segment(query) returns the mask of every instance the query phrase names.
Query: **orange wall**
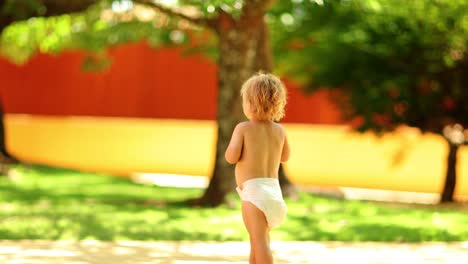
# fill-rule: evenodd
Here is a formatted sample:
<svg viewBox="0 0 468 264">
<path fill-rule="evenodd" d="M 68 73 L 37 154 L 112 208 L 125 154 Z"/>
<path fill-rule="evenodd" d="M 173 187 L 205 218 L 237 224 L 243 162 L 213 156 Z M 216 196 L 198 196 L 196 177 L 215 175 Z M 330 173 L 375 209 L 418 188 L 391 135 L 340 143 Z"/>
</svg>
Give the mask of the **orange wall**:
<svg viewBox="0 0 468 264">
<path fill-rule="evenodd" d="M 24 161 L 77 169 L 81 170 L 111 173 L 115 175 L 128 175 L 134 172 L 148 172 L 197 175 L 211 177 L 215 157 L 217 125 L 215 121 L 134 118 L 43 116 L 36 116 L 16 114 L 8 114 L 5 116 L 8 147 L 14 155 Z M 336 186 L 439 193 L 442 188 L 445 177 L 447 148 L 442 137 L 429 134 L 422 134 L 416 129 L 405 128 L 382 137 L 377 137 L 369 133 L 361 134 L 351 132 L 347 126 L 340 125 L 285 124 L 292 151 L 291 158 L 284 166 L 288 176 L 295 184 L 306 186 Z M 468 148 L 461 148 L 458 158 L 456 194 L 468 196 Z"/>
<path fill-rule="evenodd" d="M 217 93 L 216 64 L 200 55 L 185 56 L 177 49 L 152 49 L 142 42 L 113 48 L 109 52 L 113 61 L 112 66 L 104 72 L 92 73 L 80 71 L 84 55 L 80 52 L 67 52 L 57 56 L 39 54 L 23 66 L 16 66 L 0 58 L 0 94 L 6 113 L 7 148 L 22 160 L 89 170 L 119 172 L 142 171 L 210 175 L 214 158 L 216 123 L 208 120 L 214 120 L 216 116 L 216 99 Z M 445 169 L 446 148 L 440 138 L 432 136 L 423 136 L 413 133 L 393 134 L 382 140 L 377 140 L 373 136 L 348 133 L 346 126 L 308 125 L 313 124 L 340 124 L 339 114 L 328 99 L 329 94 L 323 89 L 305 97 L 294 84 L 286 80 L 289 98 L 284 122 L 295 123 L 286 125 L 294 153 L 286 168 L 295 182 L 316 185 L 332 185 L 430 192 L 440 191 Z M 458 193 L 468 194 L 468 172 L 464 160 L 468 159 L 468 153 L 465 149 L 460 155 Z M 402 149 L 407 150 L 403 164 L 392 166 L 394 157 Z M 197 121 L 169 119 L 198 119 Z"/>
<path fill-rule="evenodd" d="M 184 56 L 180 50 L 172 48 L 153 49 L 144 43 L 134 43 L 113 48 L 108 51 L 113 61 L 111 67 L 102 72 L 83 72 L 80 67 L 84 57 L 83 52 L 76 51 L 63 53 L 56 56 L 39 54 L 32 58 L 25 66 L 16 66 L 0 58 L 0 90 L 5 113 L 21 113 L 41 115 L 82 115 L 116 117 L 171 118 L 211 120 L 216 119 L 217 71 L 215 63 L 199 55 Z M 329 103 L 327 91 L 319 91 L 308 97 L 301 94 L 299 88 L 287 81 L 289 101 L 284 122 L 334 124 L 339 123 L 338 111 Z"/>
</svg>

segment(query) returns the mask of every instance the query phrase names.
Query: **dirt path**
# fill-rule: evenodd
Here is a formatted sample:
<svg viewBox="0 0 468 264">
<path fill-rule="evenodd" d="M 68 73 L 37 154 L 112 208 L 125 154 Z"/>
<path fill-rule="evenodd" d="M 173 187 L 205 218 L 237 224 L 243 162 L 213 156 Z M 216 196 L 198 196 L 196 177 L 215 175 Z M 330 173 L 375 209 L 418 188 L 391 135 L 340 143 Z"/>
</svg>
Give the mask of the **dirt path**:
<svg viewBox="0 0 468 264">
<path fill-rule="evenodd" d="M 35 241 L 25 240 L 23 241 L 0 241 L 0 263 L 11 264 L 53 264 L 57 263 L 80 264 L 121 264 L 177 263 L 181 264 L 210 263 L 248 263 L 249 244 L 245 242 L 210 243 L 206 242 L 153 242 L 131 241 L 108 242 L 94 241 Z M 417 244 L 375 243 L 309 242 L 272 242 L 275 263 L 318 263 L 322 264 L 335 263 L 358 263 L 362 264 L 373 263 L 377 264 L 396 263 L 408 264 L 427 263 L 444 263 L 451 264 L 468 263 L 468 242 L 454 243 L 422 243 Z"/>
</svg>

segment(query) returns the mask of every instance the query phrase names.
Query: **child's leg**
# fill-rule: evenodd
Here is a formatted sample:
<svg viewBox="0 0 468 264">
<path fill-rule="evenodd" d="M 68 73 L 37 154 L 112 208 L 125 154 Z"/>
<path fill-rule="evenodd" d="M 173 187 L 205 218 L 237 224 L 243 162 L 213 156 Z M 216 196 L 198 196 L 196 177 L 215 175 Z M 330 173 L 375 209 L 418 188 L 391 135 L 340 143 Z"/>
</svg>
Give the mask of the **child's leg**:
<svg viewBox="0 0 468 264">
<path fill-rule="evenodd" d="M 253 264 L 257 263 L 255 261 L 255 253 L 252 246 L 251 246 L 250 249 L 249 264 Z M 251 244 L 252 245 L 252 241 L 250 238 L 250 246 Z"/>
<path fill-rule="evenodd" d="M 250 202 L 242 201 L 242 211 L 243 219 L 250 237 L 251 253 L 250 259 L 250 263 L 263 264 L 268 264 L 273 263 L 272 253 L 271 252 L 269 242 L 269 229 L 264 215 L 262 211 L 261 211 Z"/>
</svg>

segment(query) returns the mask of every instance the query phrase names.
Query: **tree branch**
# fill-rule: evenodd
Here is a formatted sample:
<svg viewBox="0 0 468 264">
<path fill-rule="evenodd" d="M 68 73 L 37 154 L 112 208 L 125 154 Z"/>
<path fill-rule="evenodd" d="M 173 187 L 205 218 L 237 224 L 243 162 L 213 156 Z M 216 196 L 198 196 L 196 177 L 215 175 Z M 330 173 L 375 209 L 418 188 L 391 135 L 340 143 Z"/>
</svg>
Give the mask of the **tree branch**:
<svg viewBox="0 0 468 264">
<path fill-rule="evenodd" d="M 248 20 L 253 17 L 263 16 L 267 10 L 272 4 L 275 0 L 245 0 L 245 2 L 242 9 L 242 13 L 241 18 L 244 19 Z"/>
<path fill-rule="evenodd" d="M 78 12 L 81 12 L 85 10 L 90 6 L 99 0 L 70 0 L 66 1 L 60 0 L 42 0 L 38 1 L 38 5 L 42 8 L 37 8 L 33 9 L 29 4 L 29 6 L 23 1 L 10 1 L 0 0 L 0 10 L 2 10 L 8 5 L 14 5 L 7 8 L 15 12 L 7 13 L 4 12 L 0 14 L 0 35 L 3 29 L 14 22 L 19 21 L 26 20 L 33 17 L 46 17 Z"/>
<path fill-rule="evenodd" d="M 55 16 L 64 14 L 80 12 L 85 11 L 89 7 L 94 4 L 98 2 L 98 0 L 69 0 L 65 1 L 61 0 L 41 0 L 46 9 L 46 13 L 41 16 Z"/>
<path fill-rule="evenodd" d="M 133 0 L 134 2 L 149 6 L 161 12 L 170 16 L 178 17 L 179 18 L 190 22 L 194 24 L 206 27 L 213 29 L 215 29 L 216 25 L 216 21 L 214 19 L 210 19 L 205 17 L 193 17 L 177 11 L 171 8 L 166 7 L 161 4 L 155 2 L 151 0 Z"/>
<path fill-rule="evenodd" d="M 236 20 L 228 13 L 222 9 L 218 9 L 218 15 L 216 18 L 216 23 L 214 26 L 215 29 L 218 34 L 223 34 L 223 32 L 227 32 L 231 28 L 235 27 L 237 24 Z"/>
</svg>

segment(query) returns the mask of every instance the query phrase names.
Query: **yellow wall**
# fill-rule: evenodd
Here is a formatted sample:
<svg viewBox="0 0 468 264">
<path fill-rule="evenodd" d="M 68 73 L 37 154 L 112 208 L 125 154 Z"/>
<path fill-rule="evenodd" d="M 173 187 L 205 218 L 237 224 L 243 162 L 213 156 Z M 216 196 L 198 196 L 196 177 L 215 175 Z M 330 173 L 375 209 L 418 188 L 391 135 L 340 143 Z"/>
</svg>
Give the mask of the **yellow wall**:
<svg viewBox="0 0 468 264">
<path fill-rule="evenodd" d="M 213 166 L 216 135 L 216 123 L 212 121 L 205 121 L 88 117 L 52 117 L 21 115 L 7 115 L 5 120 L 7 132 L 7 146 L 13 154 L 24 160 L 85 170 L 108 172 L 125 175 L 131 172 L 155 172 L 200 175 L 210 175 Z M 294 124 L 286 124 L 292 151 L 291 159 L 285 167 L 291 179 L 298 184 L 358 187 L 363 188 L 376 188 L 407 191 L 438 192 L 442 188 L 445 170 L 446 148 L 443 139 L 434 135 L 423 135 L 412 129 L 402 130 L 396 133 L 379 138 L 369 134 L 361 134 L 351 133 L 345 126 L 325 126 Z M 458 194 L 468 195 L 468 149 L 462 148 L 459 154 L 458 171 L 459 175 Z"/>
</svg>

